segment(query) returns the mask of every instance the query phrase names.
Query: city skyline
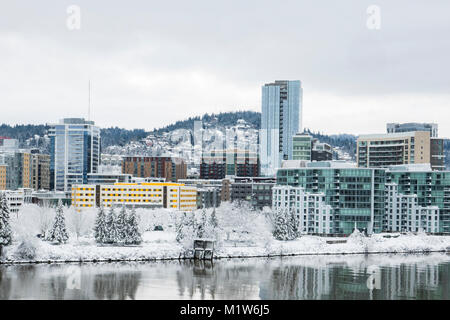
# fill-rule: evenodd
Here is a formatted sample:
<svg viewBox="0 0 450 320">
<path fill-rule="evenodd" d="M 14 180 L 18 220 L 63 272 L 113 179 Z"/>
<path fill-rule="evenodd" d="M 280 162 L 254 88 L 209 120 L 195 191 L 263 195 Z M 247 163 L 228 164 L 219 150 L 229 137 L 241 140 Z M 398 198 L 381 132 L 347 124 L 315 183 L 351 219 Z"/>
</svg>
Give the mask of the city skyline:
<svg viewBox="0 0 450 320">
<path fill-rule="evenodd" d="M 67 10 L 72 3 L 65 1 L 57 5 L 45 1 L 38 4 L 19 1 L 0 5 L 1 12 L 7 12 L 0 25 L 0 57 L 4 62 L 0 83 L 5 90 L 2 95 L 3 123 L 49 123 L 48 114 L 53 114 L 53 119 L 68 117 L 88 117 L 88 82 L 91 81 L 92 119 L 101 127 L 115 126 L 150 130 L 193 116 L 224 111 L 246 110 L 261 111 L 260 86 L 272 79 L 301 79 L 304 92 L 304 127 L 329 134 L 348 133 L 352 134 L 379 133 L 387 122 L 439 122 L 442 137 L 450 137 L 450 121 L 441 115 L 448 109 L 449 92 L 448 66 L 445 62 L 449 49 L 445 10 L 450 4 L 441 1 L 432 4 L 403 2 L 395 5 L 385 1 L 377 1 L 381 14 L 380 29 L 374 30 L 367 27 L 369 1 L 351 1 L 339 5 L 331 2 L 319 7 L 303 2 L 286 2 L 281 6 L 267 2 L 179 3 L 175 11 L 171 5 L 138 2 L 133 6 L 122 6 L 116 3 L 78 1 L 81 19 L 80 30 L 69 30 L 65 24 L 70 16 Z"/>
</svg>

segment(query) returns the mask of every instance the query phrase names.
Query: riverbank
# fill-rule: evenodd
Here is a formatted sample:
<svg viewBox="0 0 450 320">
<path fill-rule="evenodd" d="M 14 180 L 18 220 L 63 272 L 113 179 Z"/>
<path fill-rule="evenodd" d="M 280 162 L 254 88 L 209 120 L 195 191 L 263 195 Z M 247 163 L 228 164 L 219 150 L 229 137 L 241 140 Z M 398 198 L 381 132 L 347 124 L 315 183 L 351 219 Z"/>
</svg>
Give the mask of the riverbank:
<svg viewBox="0 0 450 320">
<path fill-rule="evenodd" d="M 370 237 L 365 237 L 361 234 L 357 233 L 345 238 L 346 243 L 329 243 L 343 238 L 336 239 L 313 236 L 303 236 L 293 241 L 280 241 L 274 240 L 263 243 L 237 243 L 222 241 L 214 254 L 214 258 L 218 259 L 227 258 L 241 258 L 304 255 L 339 255 L 389 253 L 422 253 L 450 251 L 450 236 L 429 236 L 424 234 L 414 235 L 400 235 L 395 238 L 386 238 L 381 235 L 374 235 Z M 77 240 L 71 240 L 67 244 L 55 245 L 36 239 L 31 240 L 25 244 L 17 242 L 10 246 L 4 248 L 1 264 L 30 263 L 96 262 L 105 261 L 138 261 L 171 260 L 180 259 L 185 251 L 183 247 L 175 241 L 176 233 L 152 231 L 144 233 L 144 242 L 139 246 L 98 246 L 92 238 L 81 238 Z"/>
</svg>

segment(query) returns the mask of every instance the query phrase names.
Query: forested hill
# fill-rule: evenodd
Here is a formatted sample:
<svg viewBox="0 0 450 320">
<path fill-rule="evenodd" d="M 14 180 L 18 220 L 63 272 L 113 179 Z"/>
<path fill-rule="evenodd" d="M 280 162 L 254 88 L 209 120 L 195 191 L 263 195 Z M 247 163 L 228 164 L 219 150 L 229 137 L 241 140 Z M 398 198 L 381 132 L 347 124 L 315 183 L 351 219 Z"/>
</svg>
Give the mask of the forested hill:
<svg viewBox="0 0 450 320">
<path fill-rule="evenodd" d="M 228 112 L 216 114 L 204 114 L 203 116 L 191 117 L 185 120 L 176 122 L 170 125 L 148 132 L 143 129 L 137 129 L 129 130 L 117 127 L 101 128 L 102 148 L 104 150 L 111 145 L 124 146 L 133 141 L 139 141 L 151 134 L 158 135 L 164 132 L 169 132 L 178 129 L 193 129 L 194 121 L 200 120 L 205 127 L 228 127 L 235 126 L 241 119 L 245 121 L 248 126 L 255 129 L 260 129 L 261 115 L 259 112 L 249 111 L 239 111 L 235 112 Z M 27 140 L 45 136 L 48 132 L 49 127 L 46 125 L 12 125 L 2 124 L 0 127 L 0 137 L 3 136 L 14 138 L 19 140 L 22 146 L 26 146 L 25 143 Z M 334 147 L 339 147 L 350 155 L 354 157 L 356 149 L 356 136 L 347 134 L 331 135 L 327 135 L 307 129 L 305 131 L 322 142 L 328 143 Z M 450 140 L 445 140 L 446 163 L 448 168 L 450 168 Z M 32 142 L 31 146 L 41 147 L 42 141 L 37 142 Z"/>
<path fill-rule="evenodd" d="M 22 142 L 37 135 L 43 137 L 47 132 L 50 126 L 44 125 L 30 125 L 32 124 L 24 125 L 17 125 L 11 126 L 3 123 L 0 127 L 0 136 L 4 137 L 8 137 L 20 140 Z"/>
<path fill-rule="evenodd" d="M 157 129 L 156 129 L 151 133 L 156 133 L 169 132 L 178 129 L 188 129 L 192 130 L 194 127 L 194 121 L 202 121 L 203 125 L 211 127 L 216 125 L 222 127 L 230 127 L 236 125 L 238 120 L 243 120 L 253 128 L 258 129 L 260 128 L 261 118 L 261 113 L 252 111 L 238 111 L 234 112 L 228 112 L 216 114 L 205 114 L 202 116 L 191 117 L 185 120 L 178 121 L 173 124 Z"/>
</svg>

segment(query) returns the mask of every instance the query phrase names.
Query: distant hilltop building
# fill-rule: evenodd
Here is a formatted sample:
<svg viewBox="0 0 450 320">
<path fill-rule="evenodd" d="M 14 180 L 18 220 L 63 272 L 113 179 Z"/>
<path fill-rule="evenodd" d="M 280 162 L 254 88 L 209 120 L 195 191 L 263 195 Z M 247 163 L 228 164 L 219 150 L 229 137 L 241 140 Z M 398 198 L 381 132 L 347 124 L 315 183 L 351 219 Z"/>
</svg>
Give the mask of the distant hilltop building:
<svg viewBox="0 0 450 320">
<path fill-rule="evenodd" d="M 63 191 L 70 191 L 72 184 L 83 184 L 87 183 L 88 173 L 97 173 L 98 167 L 100 163 L 100 128 L 94 125 L 94 121 L 87 121 L 83 118 L 64 118 L 59 123 L 50 125 L 49 133 L 51 144 L 50 179 L 50 186 L 52 190 Z"/>
<path fill-rule="evenodd" d="M 262 88 L 262 106 L 261 123 L 260 146 L 260 157 L 262 174 L 267 176 L 274 175 L 276 171 L 281 165 L 282 160 L 292 159 L 293 150 L 292 137 L 302 129 L 302 90 L 300 80 L 290 81 L 282 80 L 266 84 Z"/>
</svg>

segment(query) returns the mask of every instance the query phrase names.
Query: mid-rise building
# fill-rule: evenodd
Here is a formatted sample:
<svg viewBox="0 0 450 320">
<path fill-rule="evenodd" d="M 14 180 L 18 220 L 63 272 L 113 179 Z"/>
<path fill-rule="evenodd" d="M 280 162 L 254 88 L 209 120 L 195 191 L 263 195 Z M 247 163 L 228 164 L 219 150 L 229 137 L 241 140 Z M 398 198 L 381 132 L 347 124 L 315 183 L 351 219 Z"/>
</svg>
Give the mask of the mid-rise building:
<svg viewBox="0 0 450 320">
<path fill-rule="evenodd" d="M 387 133 L 398 133 L 422 131 L 426 131 L 430 132 L 430 149 L 431 157 L 430 162 L 433 170 L 446 170 L 445 162 L 444 139 L 438 137 L 438 124 L 432 123 L 407 123 L 403 124 L 393 123 L 388 123 L 387 126 Z"/>
<path fill-rule="evenodd" d="M 331 145 L 324 143 L 320 143 L 318 139 L 313 138 L 311 135 L 305 134 L 297 134 L 293 136 L 293 153 L 292 160 L 317 161 L 328 161 L 332 160 L 333 155 L 333 151 Z"/>
<path fill-rule="evenodd" d="M 296 214 L 298 223 L 298 230 L 303 234 L 330 234 L 334 233 L 333 213 L 332 206 L 325 202 L 325 193 L 310 193 L 305 190 L 305 188 L 298 186 L 297 187 L 285 185 L 284 186 L 278 185 L 273 187 L 272 192 L 273 190 L 273 210 L 276 212 L 285 210 L 290 213 L 292 211 Z"/>
<path fill-rule="evenodd" d="M 133 177 L 129 174 L 125 174 L 103 173 L 89 173 L 87 181 L 89 182 L 86 184 L 105 184 L 124 183 L 128 183 L 132 182 Z"/>
<path fill-rule="evenodd" d="M 87 183 L 87 177 L 88 173 L 96 173 L 100 162 L 100 128 L 95 125 L 94 121 L 87 121 L 82 118 L 66 118 L 61 120 L 58 124 L 51 124 L 49 131 L 51 147 L 50 176 L 50 189 L 60 191 L 70 191 L 73 184 L 83 184 Z"/>
<path fill-rule="evenodd" d="M 216 207 L 220 206 L 221 201 L 220 200 L 220 188 L 214 187 L 200 187 L 202 188 L 197 188 L 197 208 L 201 209 L 202 208 L 209 208 Z"/>
<path fill-rule="evenodd" d="M 420 164 L 431 163 L 432 156 L 431 152 L 430 135 L 429 131 L 416 131 L 414 132 L 409 132 L 382 134 L 362 135 L 357 139 L 357 162 L 359 167 L 368 168 L 385 168 L 392 165 L 415 164 Z"/>
<path fill-rule="evenodd" d="M 165 178 L 167 181 L 176 182 L 180 179 L 186 179 L 187 173 L 187 165 L 183 159 L 174 157 L 154 156 L 128 156 L 123 158 L 122 167 L 122 173 L 126 174 L 130 174 L 135 177 L 140 177 L 144 178 L 151 177 L 156 177 Z"/>
<path fill-rule="evenodd" d="M 260 145 L 260 151 L 261 171 L 263 175 L 272 176 L 276 174 L 276 169 L 280 167 L 282 160 L 292 159 L 293 154 L 292 137 L 302 129 L 302 93 L 301 82 L 297 80 L 293 81 L 287 81 L 284 80 L 266 84 L 262 88 L 262 105 L 261 122 Z"/>
<path fill-rule="evenodd" d="M 398 192 L 399 186 L 395 183 L 386 183 L 386 212 L 384 222 L 385 227 L 383 231 L 394 232 L 415 232 L 424 231 L 430 233 L 439 233 L 439 212 L 440 210 L 438 206 L 420 206 L 418 202 L 419 198 L 416 194 L 402 194 Z"/>
<path fill-rule="evenodd" d="M 185 186 L 195 186 L 198 192 L 197 197 L 197 208 L 205 208 L 216 207 L 220 206 L 221 201 L 222 183 L 222 179 L 181 179 L 177 182 L 187 185 Z"/>
<path fill-rule="evenodd" d="M 408 203 L 408 209 L 414 209 L 414 206 L 423 213 L 427 209 L 433 217 L 424 218 L 420 216 L 419 225 L 424 230 L 430 232 L 435 232 L 450 233 L 450 171 L 432 171 L 429 164 L 424 165 L 395 166 L 387 169 L 386 176 L 386 182 L 392 185 L 392 192 L 389 196 L 394 197 L 396 193 L 398 198 L 406 198 L 413 197 L 414 205 L 410 208 Z M 410 227 L 409 222 L 410 221 L 413 228 L 413 220 L 408 220 L 406 227 Z M 406 212 L 410 215 L 416 215 L 413 210 Z M 421 223 L 426 223 L 428 228 L 424 229 Z M 392 215 L 397 215 L 397 211 L 393 211 Z M 385 211 L 390 214 L 390 207 Z M 437 219 L 435 217 L 436 209 L 438 214 Z M 440 228 L 436 232 L 436 225 Z"/>
<path fill-rule="evenodd" d="M 69 192 L 59 191 L 39 190 L 33 192 L 31 196 L 32 200 L 32 203 L 42 207 L 56 207 L 60 201 L 63 205 L 67 206 L 71 206 L 71 193 Z"/>
<path fill-rule="evenodd" d="M 4 191 L 8 203 L 10 214 L 18 214 L 18 213 L 23 205 L 31 202 L 32 189 L 28 188 L 21 188 L 17 190 L 8 190 Z"/>
<path fill-rule="evenodd" d="M 200 179 L 223 179 L 227 176 L 256 177 L 260 175 L 260 165 L 258 155 L 257 153 L 249 150 L 229 149 L 231 150 L 221 150 L 205 151 L 202 155 L 200 167 Z"/>
<path fill-rule="evenodd" d="M 231 181 L 231 201 L 246 201 L 250 203 L 252 207 L 256 209 L 261 210 L 265 207 L 272 207 L 272 189 L 276 182 L 276 178 L 256 177 L 234 177 Z"/>
<path fill-rule="evenodd" d="M 388 123 L 387 126 L 387 133 L 398 133 L 407 132 L 422 131 L 426 131 L 430 132 L 430 136 L 433 138 L 438 138 L 438 124 L 434 123 L 405 123 L 401 124 L 397 123 Z"/>
<path fill-rule="evenodd" d="M 0 163 L 2 166 L 2 170 L 0 170 L 2 177 L 0 180 L 4 181 L 4 189 L 12 190 L 16 190 L 20 188 L 31 188 L 32 186 L 33 169 L 32 164 L 32 157 L 31 153 L 25 152 L 14 151 L 10 152 L 0 153 Z"/>
<path fill-rule="evenodd" d="M 35 190 L 50 190 L 50 155 L 37 153 L 32 153 L 32 188 Z"/>
<path fill-rule="evenodd" d="M 112 184 L 94 185 L 95 184 L 74 185 L 72 189 L 72 205 L 79 209 L 103 206 L 108 207 L 118 205 L 134 206 L 137 208 L 152 208 L 159 207 L 175 209 L 182 211 L 191 211 L 197 209 L 197 188 L 193 186 L 185 186 L 184 184 L 174 183 L 116 183 Z"/>
<path fill-rule="evenodd" d="M 0 190 L 6 190 L 7 188 L 7 183 L 6 185 L 7 177 L 7 170 L 8 166 L 5 164 L 0 164 Z"/>
</svg>

